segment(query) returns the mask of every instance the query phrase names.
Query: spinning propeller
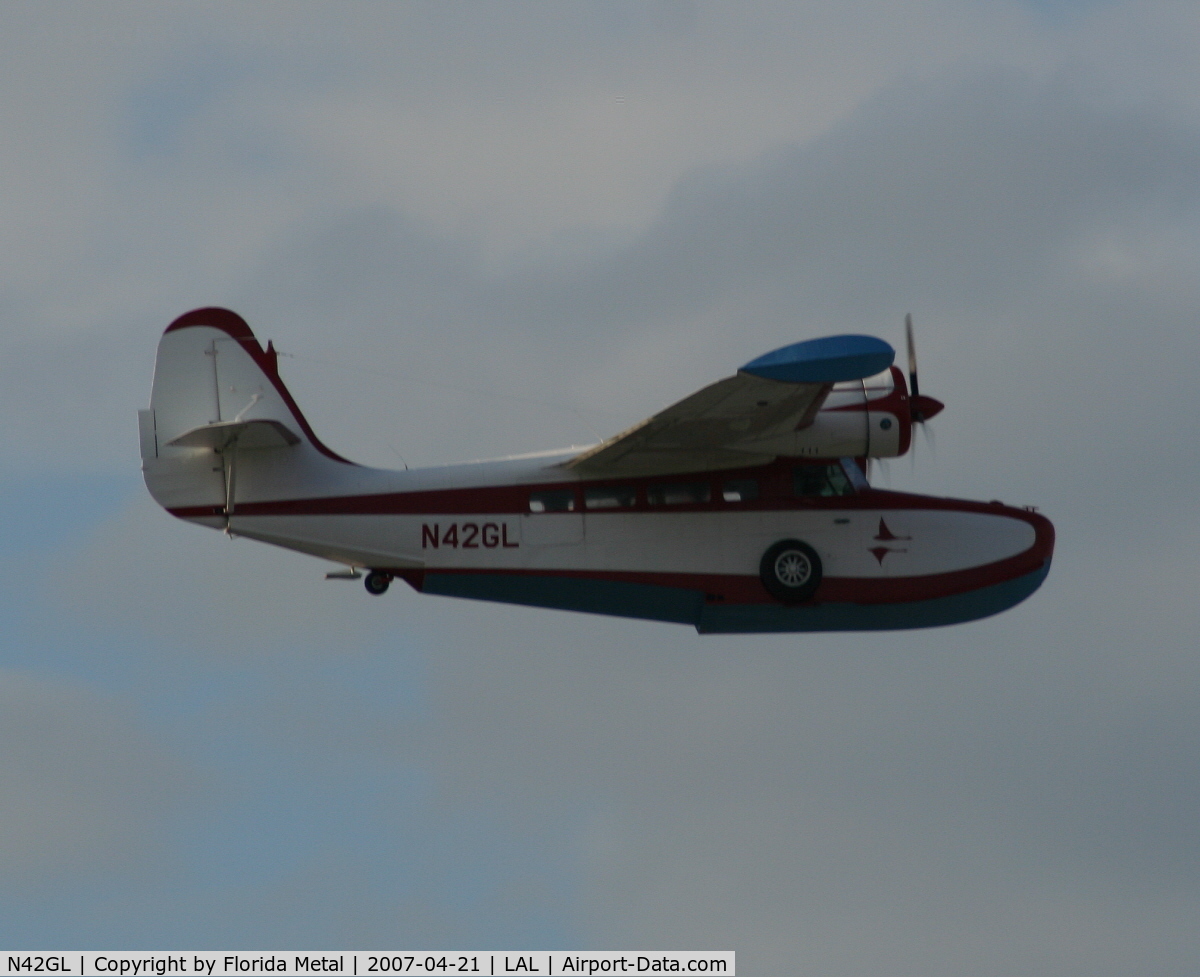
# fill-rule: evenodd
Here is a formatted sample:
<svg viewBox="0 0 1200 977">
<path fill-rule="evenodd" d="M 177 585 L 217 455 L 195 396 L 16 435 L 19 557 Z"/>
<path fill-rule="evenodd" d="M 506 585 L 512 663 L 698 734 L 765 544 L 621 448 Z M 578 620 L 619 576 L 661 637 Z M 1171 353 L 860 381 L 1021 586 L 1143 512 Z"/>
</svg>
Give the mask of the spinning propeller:
<svg viewBox="0 0 1200 977">
<path fill-rule="evenodd" d="M 944 408 L 944 404 L 934 398 L 920 395 L 912 320 L 912 314 L 908 313 L 905 320 L 905 326 L 910 393 L 909 406 L 911 419 L 913 423 L 922 425 L 937 414 Z"/>
<path fill-rule="evenodd" d="M 908 403 L 911 425 L 919 427 L 925 440 L 932 450 L 933 445 L 932 430 L 926 426 L 926 422 L 943 410 L 945 405 L 941 401 L 920 393 L 912 314 L 908 313 L 905 318 L 905 331 L 909 390 Z M 866 458 L 866 472 L 869 478 L 872 465 L 877 465 L 887 479 L 888 470 L 885 458 Z M 911 443 L 912 452 L 911 457 L 915 466 L 916 450 L 915 431 Z"/>
</svg>

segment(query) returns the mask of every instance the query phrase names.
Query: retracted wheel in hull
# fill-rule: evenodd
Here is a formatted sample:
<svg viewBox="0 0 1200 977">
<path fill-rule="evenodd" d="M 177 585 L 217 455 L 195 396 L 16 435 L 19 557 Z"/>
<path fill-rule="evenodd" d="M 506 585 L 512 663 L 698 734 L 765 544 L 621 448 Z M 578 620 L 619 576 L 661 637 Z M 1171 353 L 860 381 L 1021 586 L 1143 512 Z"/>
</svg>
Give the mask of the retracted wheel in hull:
<svg viewBox="0 0 1200 977">
<path fill-rule="evenodd" d="M 372 570 L 366 576 L 364 580 L 364 585 L 369 594 L 376 595 L 381 595 L 387 591 L 392 579 L 391 575 L 377 570 Z"/>
<path fill-rule="evenodd" d="M 765 553 L 760 564 L 760 577 L 767 591 L 777 599 L 786 604 L 796 604 L 808 600 L 815 592 L 822 579 L 822 566 L 820 558 L 814 549 L 804 542 L 789 539 L 775 543 Z"/>
</svg>

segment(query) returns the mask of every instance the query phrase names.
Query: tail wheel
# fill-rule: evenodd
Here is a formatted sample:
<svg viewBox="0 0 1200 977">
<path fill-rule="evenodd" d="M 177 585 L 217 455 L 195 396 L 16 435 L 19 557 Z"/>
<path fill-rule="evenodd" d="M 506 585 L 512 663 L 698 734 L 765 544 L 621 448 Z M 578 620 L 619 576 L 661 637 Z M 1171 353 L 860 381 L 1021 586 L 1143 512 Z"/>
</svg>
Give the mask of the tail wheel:
<svg viewBox="0 0 1200 977">
<path fill-rule="evenodd" d="M 369 594 L 376 595 L 381 595 L 387 591 L 392 580 L 392 576 L 381 571 L 375 570 L 371 570 L 366 576 L 364 580 L 364 585 Z"/>
<path fill-rule="evenodd" d="M 760 565 L 760 577 L 766 590 L 777 599 L 786 604 L 796 604 L 810 599 L 820 584 L 822 577 L 822 563 L 816 551 L 806 543 L 795 540 L 784 540 L 774 544 L 764 553 Z"/>
</svg>

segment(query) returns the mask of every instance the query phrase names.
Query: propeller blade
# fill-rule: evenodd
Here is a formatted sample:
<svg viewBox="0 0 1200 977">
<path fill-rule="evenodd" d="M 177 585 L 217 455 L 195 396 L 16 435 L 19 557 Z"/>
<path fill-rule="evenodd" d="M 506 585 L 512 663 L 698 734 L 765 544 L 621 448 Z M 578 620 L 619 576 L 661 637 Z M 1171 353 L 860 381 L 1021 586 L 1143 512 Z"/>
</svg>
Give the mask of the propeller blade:
<svg viewBox="0 0 1200 977">
<path fill-rule="evenodd" d="M 910 399 L 909 404 L 912 421 L 923 426 L 925 422 L 941 411 L 945 405 L 934 398 L 920 395 L 912 318 L 909 312 L 905 319 L 906 344 L 909 373 Z"/>
<path fill-rule="evenodd" d="M 912 313 L 907 313 L 905 320 L 905 330 L 910 389 L 910 393 L 914 399 L 920 396 L 919 389 L 912 317 Z"/>
<path fill-rule="evenodd" d="M 885 485 L 891 487 L 890 469 L 888 460 L 884 458 L 878 458 L 874 459 L 870 459 L 873 463 L 876 472 L 882 479 Z"/>
<path fill-rule="evenodd" d="M 921 432 L 929 451 L 931 458 L 936 459 L 936 441 L 934 428 L 928 424 L 922 423 L 920 427 Z"/>
</svg>

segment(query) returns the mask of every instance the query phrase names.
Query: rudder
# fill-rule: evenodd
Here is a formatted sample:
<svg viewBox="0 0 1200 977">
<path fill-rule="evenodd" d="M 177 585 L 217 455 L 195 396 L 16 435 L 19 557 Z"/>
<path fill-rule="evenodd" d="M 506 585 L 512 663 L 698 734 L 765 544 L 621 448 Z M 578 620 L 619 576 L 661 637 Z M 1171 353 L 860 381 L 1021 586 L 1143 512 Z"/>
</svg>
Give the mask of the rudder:
<svg viewBox="0 0 1200 977">
<path fill-rule="evenodd" d="M 317 487 L 323 471 L 351 463 L 324 446 L 315 435 L 280 377 L 274 347 L 263 348 L 243 318 L 223 308 L 201 308 L 179 317 L 166 329 L 159 343 L 149 410 L 138 411 L 143 470 L 148 490 L 161 505 L 178 515 L 201 516 L 203 510 L 219 523 L 230 516 L 236 490 L 235 478 L 240 479 L 243 490 L 254 496 Z"/>
</svg>

